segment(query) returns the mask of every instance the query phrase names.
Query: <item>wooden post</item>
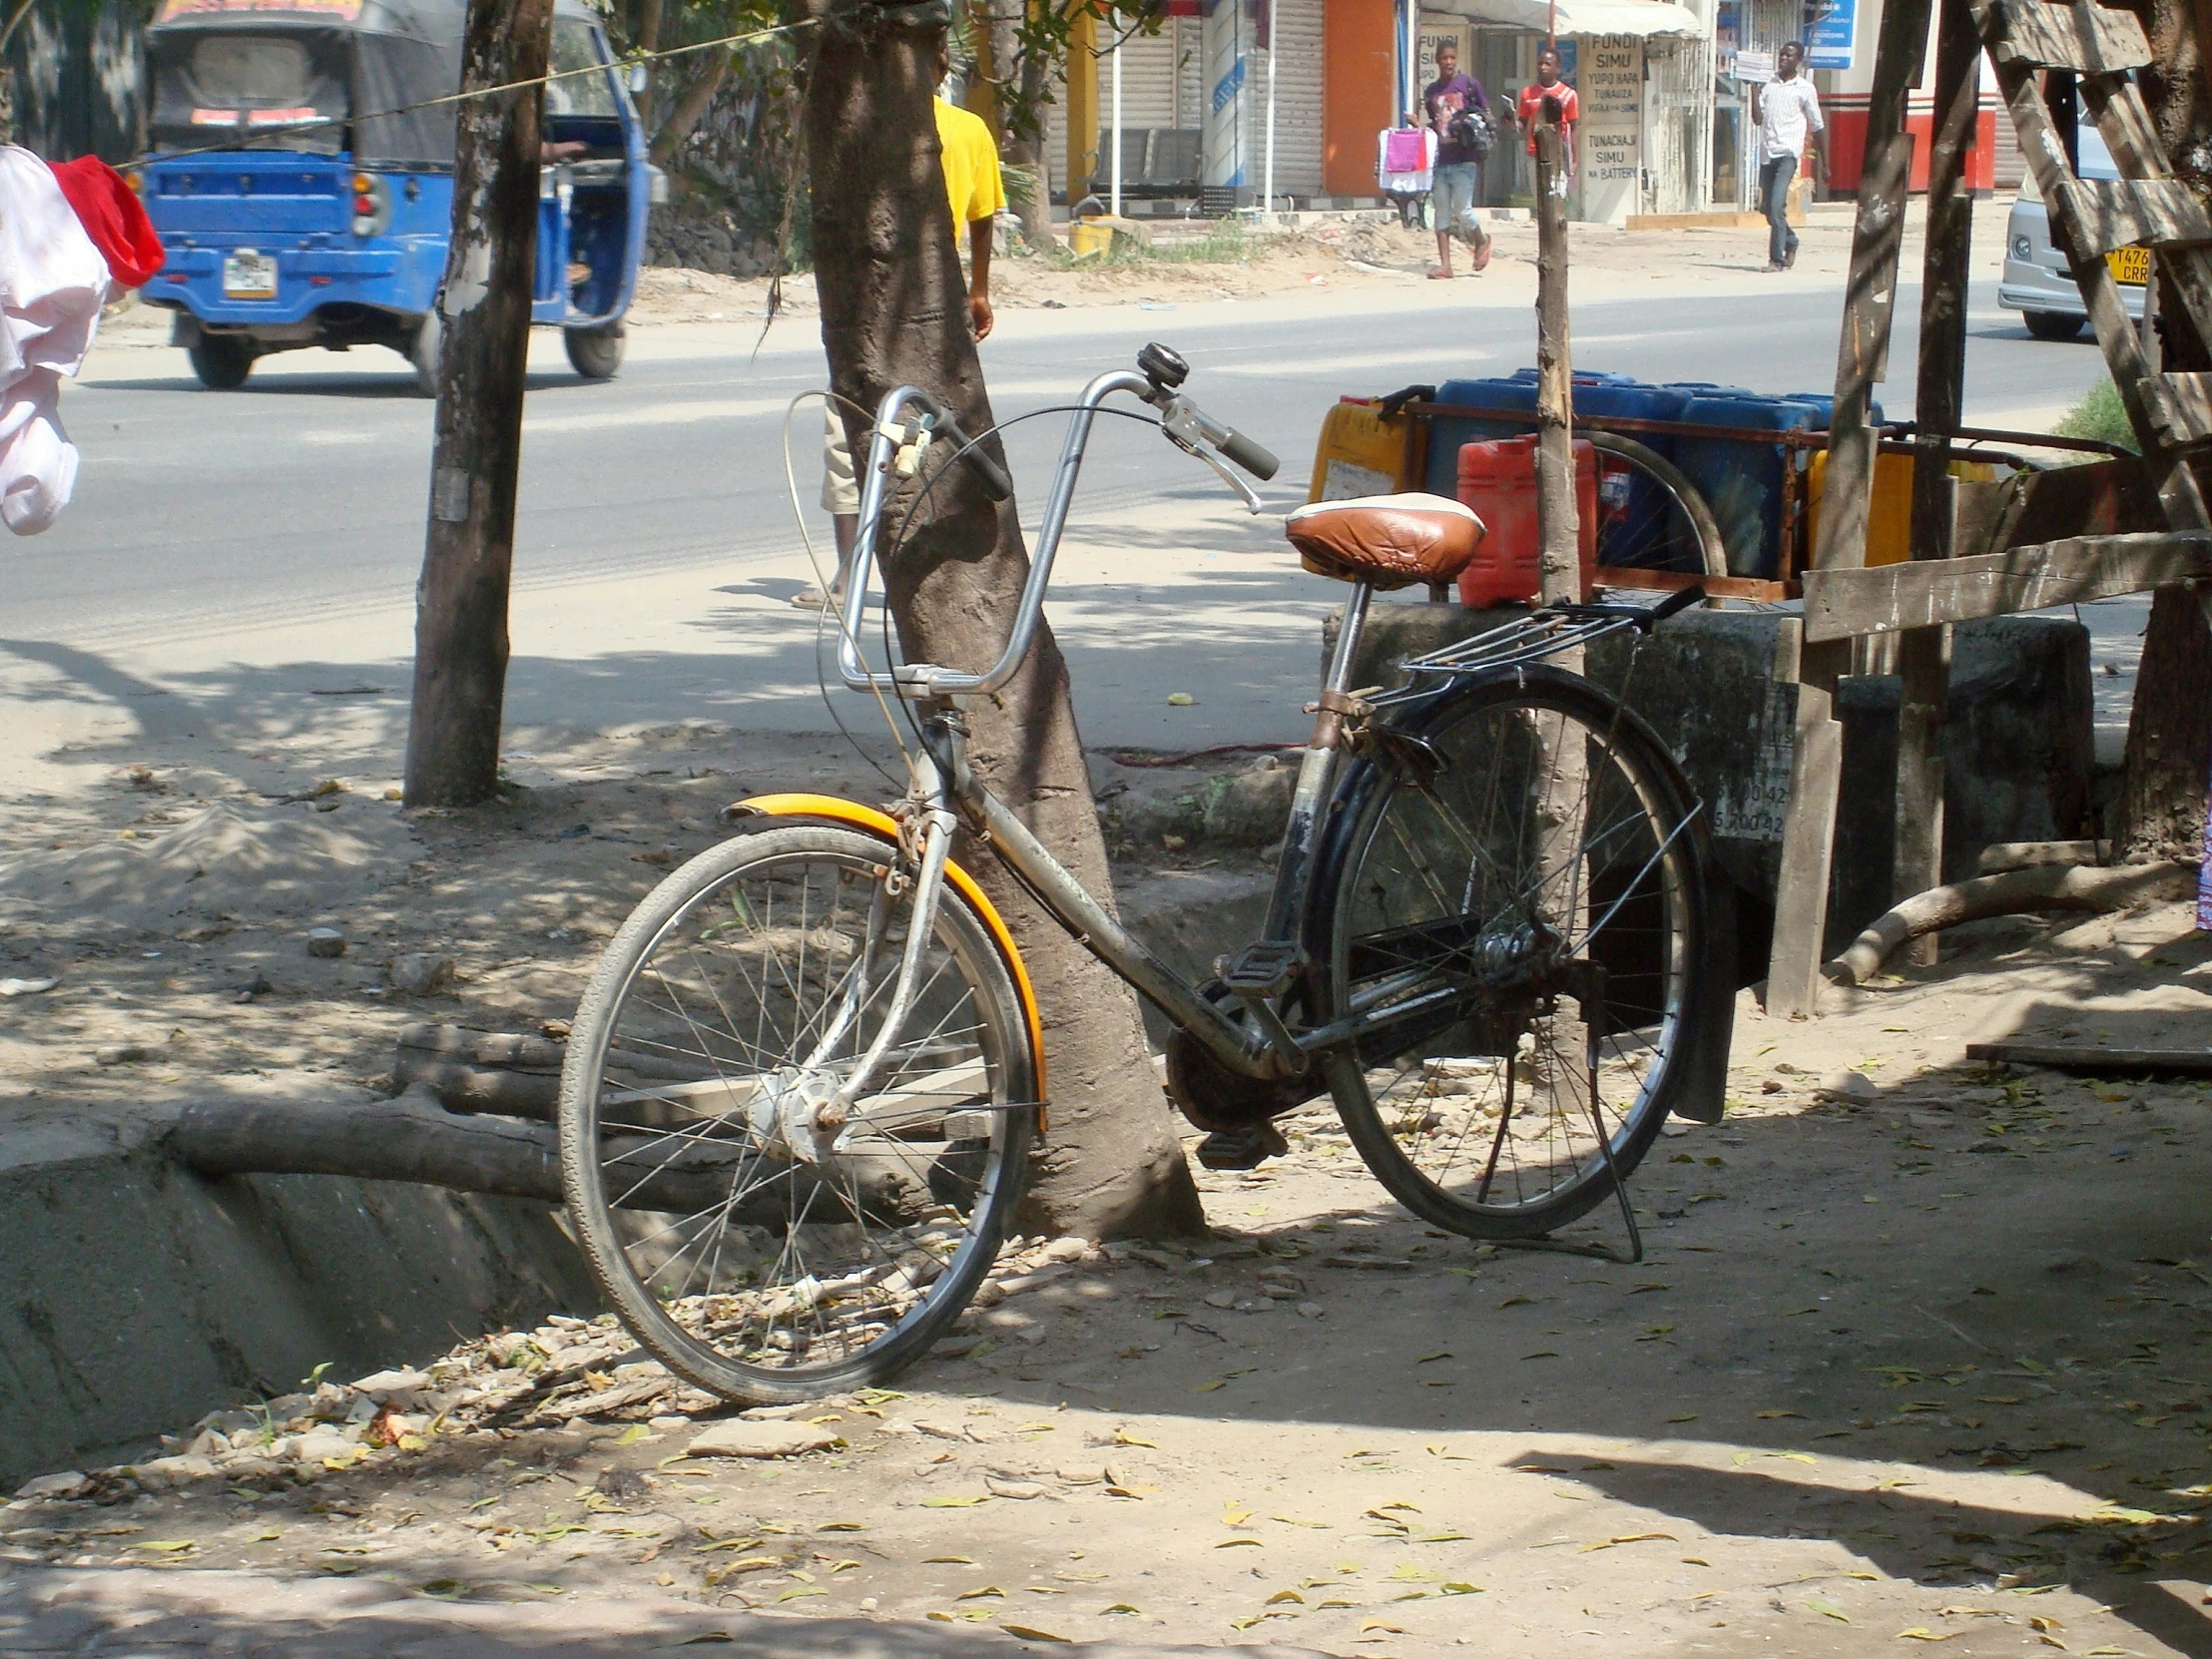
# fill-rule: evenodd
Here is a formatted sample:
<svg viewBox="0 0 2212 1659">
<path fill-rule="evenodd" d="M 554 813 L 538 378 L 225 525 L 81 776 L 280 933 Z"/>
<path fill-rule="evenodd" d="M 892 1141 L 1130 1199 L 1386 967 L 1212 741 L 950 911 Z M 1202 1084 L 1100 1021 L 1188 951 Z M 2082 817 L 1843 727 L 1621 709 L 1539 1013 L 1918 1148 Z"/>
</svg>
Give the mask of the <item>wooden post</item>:
<svg viewBox="0 0 2212 1659">
<path fill-rule="evenodd" d="M 1555 121 L 1557 104 L 1547 99 L 1545 117 L 1535 131 L 1538 229 L 1537 450 L 1536 469 L 1541 598 L 1548 603 L 1584 599 L 1578 549 L 1579 527 L 1572 434 L 1572 373 L 1568 302 L 1568 236 L 1561 136 Z"/>
<path fill-rule="evenodd" d="M 1972 203 L 1964 175 L 1977 113 L 1977 69 L 1980 45 L 1967 0 L 1939 0 L 1936 75 L 1923 277 L 1916 419 L 1925 447 L 1915 466 L 1911 545 L 1915 560 L 1948 558 L 1952 552 L 1952 495 L 1945 447 L 1961 425 Z M 1944 774 L 1942 751 L 1950 652 L 1949 629 L 1939 626 L 1906 631 L 1899 640 L 1901 691 L 1893 900 L 1899 902 L 1942 883 Z M 1927 966 L 1937 961 L 1937 935 L 1931 932 L 1909 945 L 1910 959 Z"/>
<path fill-rule="evenodd" d="M 1584 599 L 1579 551 L 1579 516 L 1572 425 L 1572 367 L 1568 301 L 1569 254 L 1564 157 L 1558 104 L 1547 98 L 1535 129 L 1538 238 L 1536 502 L 1539 534 L 1539 586 L 1543 603 L 1578 602 Z M 1587 931 L 1589 882 L 1582 867 L 1592 756 L 1581 729 L 1555 715 L 1534 720 L 1544 766 L 1537 810 L 1543 916 L 1565 937 Z M 1579 1018 L 1570 1018 L 1562 1007 L 1549 1021 L 1548 1040 L 1533 1057 L 1535 1084 L 1557 1113 L 1575 1120 L 1595 1111 L 1586 1094 L 1597 1062 L 1585 1056 L 1595 1011 L 1584 1004 Z M 1578 646 L 1551 659 L 1573 673 L 1582 671 L 1584 653 Z"/>
<path fill-rule="evenodd" d="M 1814 568 L 1862 568 L 1878 434 L 1869 422 L 1873 386 L 1885 377 L 1913 146 L 1905 123 L 1908 93 L 1925 53 L 1931 0 L 1890 0 L 1883 13 L 1839 353 L 1836 392 Z M 1850 670 L 1851 642 L 1806 643 L 1798 654 L 1797 736 L 1768 976 L 1767 1011 L 1804 1018 L 1816 1011 L 1841 766 L 1841 726 L 1832 717 L 1838 681 Z"/>
<path fill-rule="evenodd" d="M 431 317 L 443 333 L 424 565 L 418 588 L 416 651 L 403 795 L 408 806 L 467 806 L 489 799 L 496 789 L 507 655 L 507 610 L 539 201 L 541 91 L 531 88 L 466 100 L 459 107 L 452 233 L 443 285 Z M 553 0 L 469 0 L 461 88 L 465 92 L 540 78 L 546 71 Z"/>
</svg>

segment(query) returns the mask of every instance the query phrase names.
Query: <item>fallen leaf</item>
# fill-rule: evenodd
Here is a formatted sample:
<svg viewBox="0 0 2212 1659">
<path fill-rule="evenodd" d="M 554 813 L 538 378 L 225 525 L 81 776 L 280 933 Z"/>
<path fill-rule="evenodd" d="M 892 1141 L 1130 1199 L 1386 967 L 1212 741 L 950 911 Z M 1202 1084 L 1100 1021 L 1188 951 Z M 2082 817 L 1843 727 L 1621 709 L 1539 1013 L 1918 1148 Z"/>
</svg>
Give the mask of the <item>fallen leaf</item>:
<svg viewBox="0 0 2212 1659">
<path fill-rule="evenodd" d="M 1285 1514 L 1271 1514 L 1268 1518 L 1286 1524 L 1313 1529 L 1331 1529 L 1331 1524 Z"/>
<path fill-rule="evenodd" d="M 1827 1601 L 1817 1598 L 1808 1598 L 1804 1604 L 1808 1609 L 1833 1620 L 1849 1624 L 1853 1621 L 1842 1609 Z"/>
<path fill-rule="evenodd" d="M 1230 1526 L 1241 1525 L 1251 1517 L 1253 1511 L 1247 1507 L 1233 1505 L 1226 1509 L 1222 1518 L 1222 1524 Z"/>
<path fill-rule="evenodd" d="M 1242 1546 L 1249 1547 L 1264 1547 L 1260 1539 L 1253 1537 L 1234 1537 L 1217 1542 L 1213 1547 L 1217 1549 Z"/>
<path fill-rule="evenodd" d="M 1481 1587 L 1473 1584 L 1461 1581 L 1447 1581 L 1440 1586 L 1440 1593 L 1447 1595 L 1456 1595 L 1481 1593 Z"/>
<path fill-rule="evenodd" d="M 1440 1350 L 1416 1358 L 1413 1363 L 1417 1365 L 1446 1360 L 1453 1358 L 1451 1351 L 1445 1350 Z"/>
<path fill-rule="evenodd" d="M 1416 1537 L 1413 1541 L 1423 1543 L 1436 1543 L 1452 1541 L 1467 1541 L 1470 1535 L 1452 1531 L 1441 1531 Z"/>
<path fill-rule="evenodd" d="M 1285 1588 L 1268 1597 L 1264 1605 L 1273 1605 L 1286 1602 L 1304 1605 L 1306 1600 L 1297 1590 Z"/>
<path fill-rule="evenodd" d="M 827 1590 L 818 1585 L 809 1584 L 790 1587 L 779 1593 L 775 1599 L 779 1604 L 804 1597 L 827 1595 Z"/>
<path fill-rule="evenodd" d="M 196 1547 L 196 1540 L 146 1540 L 128 1546 L 130 1550 L 160 1553 L 176 1553 L 190 1550 Z"/>
<path fill-rule="evenodd" d="M 994 1585 L 985 1585 L 958 1594 L 956 1600 L 970 1600 L 982 1598 L 1003 1598 L 1004 1594 L 1002 1589 Z"/>
<path fill-rule="evenodd" d="M 1590 1552 L 1636 1542 L 1661 1540 L 1678 1541 L 1673 1534 L 1656 1531 L 1617 1535 L 1582 1546 L 1581 1552 Z"/>
<path fill-rule="evenodd" d="M 1117 1427 L 1114 1436 L 1114 1443 L 1155 1449 L 1159 1449 L 1157 1442 L 1131 1433 L 1126 1426 Z"/>
<path fill-rule="evenodd" d="M 1537 1299 L 1524 1295 L 1514 1295 L 1504 1300 L 1498 1305 L 1501 1310 L 1524 1305 L 1534 1305 Z"/>
<path fill-rule="evenodd" d="M 1802 1417 L 1802 1413 L 1786 1409 L 1769 1409 L 1756 1412 L 1757 1419 L 1774 1419 Z"/>
<path fill-rule="evenodd" d="M 1935 1633 L 1926 1627 L 1912 1627 L 1897 1633 L 1897 1639 L 1906 1639 L 1932 1643 L 1946 1641 L 1959 1632 Z"/>
<path fill-rule="evenodd" d="M 1216 1379 L 1197 1385 L 1190 1391 L 1208 1392 L 1220 1389 L 1227 1385 L 1227 1379 Z"/>
<path fill-rule="evenodd" d="M 1059 1643 L 1067 1643 L 1069 1638 L 1035 1627 L 1002 1621 L 999 1627 L 1008 1633 L 1022 1639 Z"/>
<path fill-rule="evenodd" d="M 925 1558 L 924 1564 L 975 1564 L 973 1557 L 962 1554 L 944 1555 Z"/>
<path fill-rule="evenodd" d="M 1141 1615 L 1141 1609 L 1125 1602 L 1120 1602 L 1102 1609 L 1100 1616 L 1119 1615 Z"/>
<path fill-rule="evenodd" d="M 950 1495 L 929 1497 L 923 1500 L 922 1506 L 934 1508 L 960 1508 L 976 1506 L 989 1500 L 989 1493 L 979 1495 L 954 1496 Z"/>
<path fill-rule="evenodd" d="M 1678 1423 L 1698 1420 L 1699 1413 L 1693 1411 L 1674 1414 L 1669 1416 L 1665 1420 L 1669 1423 Z"/>
<path fill-rule="evenodd" d="M 1364 1635 L 1374 1631 L 1393 1634 L 1406 1634 L 1403 1628 L 1378 1618 L 1370 1618 L 1363 1621 L 1360 1627 L 1360 1634 Z"/>
</svg>

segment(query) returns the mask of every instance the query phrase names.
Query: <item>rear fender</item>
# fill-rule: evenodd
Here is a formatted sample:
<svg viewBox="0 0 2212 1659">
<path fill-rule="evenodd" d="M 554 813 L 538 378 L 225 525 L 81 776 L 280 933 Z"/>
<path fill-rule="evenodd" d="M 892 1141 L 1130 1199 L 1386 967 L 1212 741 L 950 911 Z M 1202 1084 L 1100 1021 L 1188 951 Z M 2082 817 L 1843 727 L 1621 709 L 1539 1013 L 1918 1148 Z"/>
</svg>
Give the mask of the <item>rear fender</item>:
<svg viewBox="0 0 2212 1659">
<path fill-rule="evenodd" d="M 880 810 L 826 795 L 791 793 L 750 798 L 727 809 L 726 817 L 735 820 L 753 817 L 823 821 L 869 833 L 895 848 L 898 840 L 897 823 Z M 982 888 L 961 865 L 947 859 L 946 878 L 972 904 L 985 923 L 1016 986 L 1031 1044 L 1037 1097 L 1040 1102 L 1048 1101 L 1045 1049 L 1039 1007 L 1020 952 L 1006 924 Z M 1039 1105 L 1038 1128 L 1040 1135 L 1049 1127 L 1046 1107 Z"/>
</svg>

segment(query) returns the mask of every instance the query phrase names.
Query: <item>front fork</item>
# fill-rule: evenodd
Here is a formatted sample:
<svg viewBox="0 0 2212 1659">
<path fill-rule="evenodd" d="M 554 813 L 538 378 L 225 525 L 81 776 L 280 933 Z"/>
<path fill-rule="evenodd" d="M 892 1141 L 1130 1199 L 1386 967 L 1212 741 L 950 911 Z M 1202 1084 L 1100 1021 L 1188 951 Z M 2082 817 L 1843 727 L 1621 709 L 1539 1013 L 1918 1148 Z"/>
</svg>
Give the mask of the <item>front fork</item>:
<svg viewBox="0 0 2212 1659">
<path fill-rule="evenodd" d="M 901 835 L 901 855 L 906 853 L 909 830 L 919 844 L 911 858 L 913 893 L 907 935 L 890 1000 L 874 1039 L 819 1116 L 819 1125 L 831 1134 L 843 1128 L 854 1102 L 872 1090 L 918 993 L 920 971 L 934 927 L 934 918 L 957 820 L 946 802 L 942 776 L 933 758 L 923 749 L 912 757 L 912 781 Z M 823 1063 L 858 1019 L 859 1007 L 867 998 L 874 956 L 883 934 L 877 918 L 886 913 L 907 857 L 895 858 L 875 896 L 863 959 L 855 971 L 847 1005 L 820 1044 L 811 1065 Z"/>
</svg>

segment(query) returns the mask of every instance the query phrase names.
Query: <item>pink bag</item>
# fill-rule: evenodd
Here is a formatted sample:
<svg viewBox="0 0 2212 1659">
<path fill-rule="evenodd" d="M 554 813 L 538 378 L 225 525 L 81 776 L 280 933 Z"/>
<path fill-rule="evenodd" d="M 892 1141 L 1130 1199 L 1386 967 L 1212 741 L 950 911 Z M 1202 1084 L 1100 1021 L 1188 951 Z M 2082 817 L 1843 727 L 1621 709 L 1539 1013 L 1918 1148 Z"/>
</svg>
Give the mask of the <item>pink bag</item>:
<svg viewBox="0 0 2212 1659">
<path fill-rule="evenodd" d="M 1393 129 L 1386 134 L 1384 152 L 1384 171 L 1394 174 L 1411 174 L 1426 171 L 1425 133 L 1417 129 Z"/>
</svg>

